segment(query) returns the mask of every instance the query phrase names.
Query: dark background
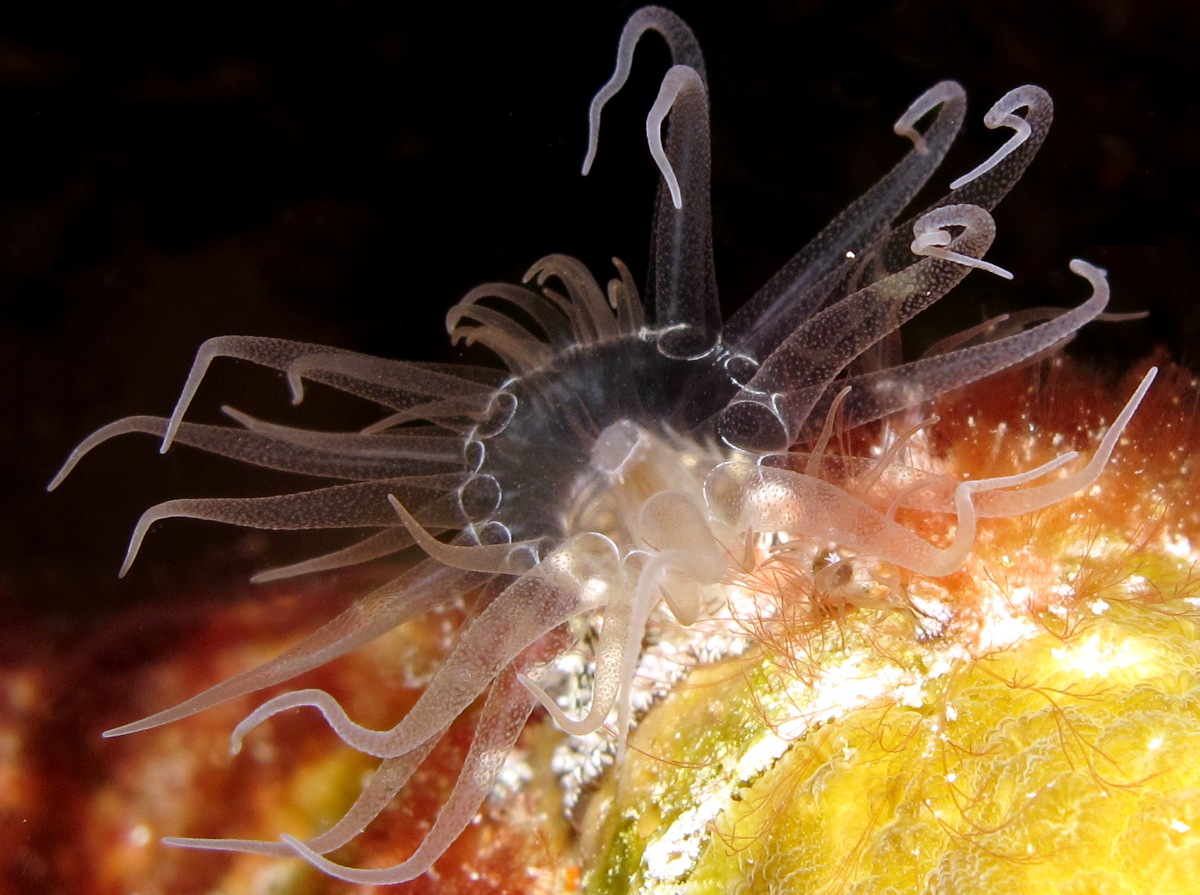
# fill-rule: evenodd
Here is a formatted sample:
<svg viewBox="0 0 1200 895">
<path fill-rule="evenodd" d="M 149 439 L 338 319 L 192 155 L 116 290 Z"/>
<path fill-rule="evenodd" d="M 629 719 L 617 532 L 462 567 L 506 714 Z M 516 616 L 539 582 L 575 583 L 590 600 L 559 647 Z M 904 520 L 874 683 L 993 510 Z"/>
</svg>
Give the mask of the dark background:
<svg viewBox="0 0 1200 895">
<path fill-rule="evenodd" d="M 455 358 L 444 334 L 444 311 L 472 285 L 517 278 L 532 261 L 549 252 L 576 254 L 605 280 L 617 254 L 642 278 L 656 175 L 640 134 L 667 57 L 654 39 L 639 52 L 631 88 L 608 110 L 595 173 L 580 179 L 588 101 L 611 72 L 619 30 L 634 5 L 621 3 L 503 4 L 414 13 L 408 3 L 170 4 L 144 2 L 88 9 L 47 4 L 4 10 L 0 33 L 0 583 L 4 607 L 67 622 L 134 600 L 161 599 L 295 555 L 272 540 L 197 523 L 165 523 L 153 532 L 127 581 L 115 580 L 126 537 L 144 506 L 173 496 L 272 492 L 282 485 L 176 449 L 163 458 L 147 437 L 130 437 L 101 448 L 53 495 L 41 490 L 74 443 L 104 422 L 132 413 L 168 413 L 198 344 L 216 334 L 260 334 L 315 341 L 392 357 Z M 970 122 L 935 186 L 941 189 L 1008 138 L 983 129 L 981 115 L 1005 90 L 1028 81 L 1048 87 L 1056 102 L 1056 125 L 1037 162 L 997 212 L 999 238 L 988 258 L 1016 272 L 1013 285 L 974 275 L 911 336 L 919 344 L 1010 306 L 1078 303 L 1087 292 L 1065 267 L 1077 255 L 1110 269 L 1114 310 L 1149 310 L 1145 322 L 1092 325 L 1071 350 L 1116 369 L 1161 343 L 1178 359 L 1196 363 L 1200 133 L 1198 3 L 1178 2 L 906 2 L 869 5 L 761 2 L 676 4 L 707 51 L 714 125 L 714 209 L 718 271 L 724 302 L 734 309 L 828 219 L 871 184 L 909 147 L 890 128 L 912 99 L 940 78 L 957 77 L 971 96 Z M 277 375 L 228 362 L 214 369 L 193 418 L 206 420 L 223 401 L 285 421 L 328 416 L 322 394 L 296 414 Z"/>
</svg>

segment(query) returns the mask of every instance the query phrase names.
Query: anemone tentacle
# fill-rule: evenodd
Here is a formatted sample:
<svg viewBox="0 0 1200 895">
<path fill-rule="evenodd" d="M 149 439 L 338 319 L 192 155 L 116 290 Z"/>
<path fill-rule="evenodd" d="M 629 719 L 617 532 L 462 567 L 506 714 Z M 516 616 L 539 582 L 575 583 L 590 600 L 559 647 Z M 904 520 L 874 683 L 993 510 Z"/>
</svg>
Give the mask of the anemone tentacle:
<svg viewBox="0 0 1200 895">
<path fill-rule="evenodd" d="M 657 32 L 667 42 L 673 64 L 687 66 L 695 70 L 703 80 L 705 76 L 703 56 L 698 42 L 691 28 L 677 15 L 664 7 L 646 6 L 634 12 L 623 27 L 618 43 L 617 61 L 613 75 L 595 94 L 589 108 L 589 128 L 588 145 L 581 174 L 589 174 L 597 152 L 602 111 L 607 102 L 620 92 L 631 71 L 634 50 L 643 35 L 650 30 Z"/>
<path fill-rule="evenodd" d="M 727 342 L 753 357 L 766 357 L 784 338 L 819 310 L 840 281 L 848 277 L 892 224 L 893 220 L 922 188 L 941 163 L 962 126 L 966 110 L 966 93 L 956 81 L 941 81 L 917 98 L 896 124 L 896 132 L 913 140 L 914 146 L 892 170 L 840 214 L 766 282 L 749 301 L 731 316 L 724 329 Z M 935 118 L 920 135 L 914 127 L 921 118 L 935 111 Z"/>
<path fill-rule="evenodd" d="M 920 233 L 956 225 L 961 231 L 943 246 L 949 255 L 927 257 L 832 304 L 798 327 L 762 362 L 752 379 L 721 413 L 720 436 L 730 445 L 753 451 L 783 450 L 792 445 L 821 395 L 851 361 L 954 288 L 972 268 L 960 258 L 980 259 L 992 242 L 996 231 L 990 215 L 978 206 L 953 206 L 941 208 L 918 220 L 928 224 Z"/>
<path fill-rule="evenodd" d="M 335 878 L 362 884 L 390 885 L 410 880 L 426 872 L 472 820 L 491 788 L 507 754 L 512 750 L 534 706 L 534 699 L 516 678 L 514 671 L 506 671 L 489 691 L 464 767 L 431 829 L 413 854 L 403 862 L 388 868 L 368 869 L 353 868 L 330 861 L 315 848 L 288 835 L 281 836 L 281 841 L 297 855 Z"/>
<path fill-rule="evenodd" d="M 1008 127 L 1014 130 L 1014 135 L 991 156 L 974 169 L 954 180 L 950 185 L 951 191 L 960 190 L 969 183 L 979 179 L 1000 165 L 1035 134 L 1035 124 L 1038 135 L 1036 139 L 1039 145 L 1047 130 L 1052 112 L 1052 105 L 1048 94 L 1040 88 L 1027 85 L 1010 91 L 994 104 L 985 115 L 984 122 L 988 128 Z M 1019 168 L 1006 176 L 1006 180 L 1019 176 L 1024 168 Z M 1027 109 L 1028 119 L 1012 114 L 1019 109 Z"/>
<path fill-rule="evenodd" d="M 324 854 L 336 850 L 359 835 L 392 801 L 439 742 L 442 736 L 438 734 L 403 756 L 383 760 L 346 814 L 326 831 L 305 841 L 304 845 L 315 853 Z M 289 845 L 276 841 L 226 838 L 164 837 L 163 842 L 170 845 L 201 850 L 222 851 L 290 858 L 295 853 Z"/>
<path fill-rule="evenodd" d="M 978 517 L 972 496 L 1014 487 L 1043 478 L 1076 458 L 1072 451 L 1025 472 L 1008 476 L 959 482 L 953 490 L 953 510 L 957 526 L 951 543 L 945 548 L 936 547 L 890 519 L 858 497 L 823 480 L 785 470 L 731 461 L 716 468 L 706 484 L 706 493 L 718 517 L 740 529 L 777 531 L 832 542 L 929 577 L 944 577 L 959 568 L 974 545 Z M 1057 483 L 1041 487 L 1057 492 Z M 1029 500 L 1032 509 L 1037 507 L 1037 497 Z"/>
<path fill-rule="evenodd" d="M 833 387 L 843 383 L 852 389 L 843 406 L 845 425 L 850 428 L 883 418 L 1004 370 L 1012 368 L 1060 347 L 1083 326 L 1099 317 L 1108 303 L 1110 292 L 1104 271 L 1076 258 L 1070 265 L 1071 270 L 1088 281 L 1093 291 L 1089 299 L 1073 309 L 1033 309 L 1052 318 L 1028 330 L 1021 331 L 1018 326 L 1029 317 L 1010 314 L 1010 323 L 1017 331 L 1007 335 L 1008 328 L 993 327 L 992 338 L 979 344 L 925 357 L 890 369 L 847 377 L 831 386 L 814 406 L 810 419 L 815 418 L 829 406 Z M 811 424 L 801 430 L 799 441 L 807 440 L 814 430 Z"/>
<path fill-rule="evenodd" d="M 286 681 L 356 649 L 406 621 L 474 590 L 487 580 L 487 576 L 446 567 L 430 559 L 402 573 L 393 580 L 359 599 L 338 615 L 271 661 L 215 685 L 175 706 L 140 720 L 103 732 L 105 737 L 116 737 L 151 729 L 185 718 L 227 701 Z"/>
<path fill-rule="evenodd" d="M 263 570 L 253 575 L 250 582 L 257 584 L 354 566 L 400 553 L 413 543 L 411 535 L 405 529 L 385 529 L 346 546 L 302 561 Z"/>
<path fill-rule="evenodd" d="M 575 566 L 581 561 L 579 543 L 569 543 L 496 596 L 460 636 L 450 656 L 403 719 L 389 730 L 374 730 L 354 723 L 334 697 L 320 690 L 295 691 L 267 701 L 238 724 L 231 736 L 236 752 L 246 734 L 277 713 L 306 705 L 318 709 L 340 739 L 360 752 L 384 758 L 399 757 L 420 746 L 444 727 L 447 718 L 455 718 L 490 687 L 495 678 L 522 652 L 578 614 L 596 609 L 600 601 L 578 578 Z M 605 569 L 595 567 L 597 559 L 603 566 L 604 554 L 592 554 L 588 565 L 591 574 Z M 605 580 L 614 578 L 610 570 Z"/>
</svg>

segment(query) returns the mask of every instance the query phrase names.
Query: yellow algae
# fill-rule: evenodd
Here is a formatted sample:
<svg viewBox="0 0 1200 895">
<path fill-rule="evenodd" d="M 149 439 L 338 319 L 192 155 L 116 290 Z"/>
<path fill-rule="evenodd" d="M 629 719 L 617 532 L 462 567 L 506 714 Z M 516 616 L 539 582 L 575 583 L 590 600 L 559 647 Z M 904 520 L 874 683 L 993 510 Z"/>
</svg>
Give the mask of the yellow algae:
<svg viewBox="0 0 1200 895">
<path fill-rule="evenodd" d="M 630 744 L 634 746 L 610 796 L 608 849 L 588 881 L 592 892 L 751 893 L 812 892 L 1057 893 L 1200 892 L 1200 640 L 1190 600 L 1151 605 L 1113 601 L 1072 621 L 1069 638 L 1045 630 L 1008 648 L 974 659 L 939 642 L 915 643 L 879 614 L 859 613 L 838 621 L 842 644 L 814 657 L 818 677 L 799 680 L 768 656 L 703 670 L 647 717 Z M 820 704 L 823 690 L 860 695 L 835 713 Z M 890 690 L 872 695 L 870 677 L 886 680 Z M 642 820 L 653 805 L 654 830 Z M 832 691 L 823 674 L 839 680 Z"/>
</svg>

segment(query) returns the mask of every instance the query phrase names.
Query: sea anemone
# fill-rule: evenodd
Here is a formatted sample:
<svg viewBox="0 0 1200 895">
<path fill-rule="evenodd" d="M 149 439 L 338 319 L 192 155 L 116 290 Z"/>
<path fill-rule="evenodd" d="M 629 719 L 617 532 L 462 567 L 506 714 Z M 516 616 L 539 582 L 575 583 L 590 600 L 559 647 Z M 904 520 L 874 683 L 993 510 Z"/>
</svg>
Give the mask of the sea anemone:
<svg viewBox="0 0 1200 895">
<path fill-rule="evenodd" d="M 596 158 L 603 107 L 622 87 L 643 33 L 655 30 L 667 43 L 673 60 L 647 118 L 647 143 L 660 172 L 645 300 L 624 264 L 604 287 L 574 258 L 553 254 L 532 265 L 521 284 L 489 284 L 470 291 L 447 314 L 451 338 L 484 346 L 502 362 L 498 368 L 385 360 L 335 348 L 260 337 L 220 337 L 201 346 L 171 417 L 133 416 L 106 425 L 79 444 L 49 486 L 54 489 L 88 451 L 118 434 L 141 432 L 251 464 L 335 482 L 316 489 L 270 497 L 172 500 L 147 509 L 136 526 L 121 572 L 128 571 L 151 524 L 176 516 L 264 529 L 358 529 L 368 534 L 339 550 L 257 576 L 259 581 L 334 569 L 418 550 L 424 557 L 277 658 L 158 713 L 106 732 L 117 737 L 155 728 L 307 672 L 440 605 L 472 596 L 478 609 L 414 707 L 390 730 L 361 727 L 323 690 L 301 690 L 268 700 L 233 730 L 234 750 L 258 726 L 283 710 L 315 706 L 346 745 L 383 760 L 353 806 L 332 828 L 304 842 L 173 838 L 175 846 L 300 857 L 342 880 L 380 884 L 400 883 L 426 872 L 474 816 L 539 702 L 568 735 L 591 735 L 613 718 L 612 752 L 620 762 L 635 715 L 635 675 L 648 625 L 666 612 L 685 627 L 718 611 L 731 584 L 749 580 L 764 562 L 788 559 L 812 580 L 811 597 L 846 607 L 881 604 L 912 612 L 902 574 L 942 577 L 957 571 L 973 549 L 978 518 L 1024 514 L 1062 501 L 1096 482 L 1154 376 L 1148 373 L 1085 463 L 1071 451 L 1018 474 L 964 481 L 903 465 L 906 448 L 934 420 L 908 421 L 902 434 L 869 457 L 831 457 L 827 448 L 835 425 L 844 432 L 899 415 L 971 382 L 1047 356 L 1102 313 L 1109 297 L 1104 272 L 1080 259 L 1069 264 L 1092 294 L 1074 310 L 1040 310 L 998 318 L 939 343 L 917 360 L 888 365 L 883 348 L 902 324 L 949 292 L 973 270 L 1012 278 L 984 257 L 996 234 L 990 211 L 1020 177 L 1048 133 L 1053 108 L 1045 90 L 1029 85 L 1008 92 L 986 113 L 985 125 L 1014 132 L 994 154 L 952 182 L 948 194 L 917 215 L 899 217 L 944 159 L 964 119 L 966 96 L 958 83 L 941 81 L 915 100 L 894 127 L 912 146 L 890 172 L 817 235 L 728 320 L 722 320 L 714 271 L 709 198 L 709 119 L 704 61 L 689 26 L 665 8 L 645 7 L 631 16 L 621 36 L 615 74 L 592 101 L 585 174 Z M 380 406 L 378 421 L 352 433 L 297 429 L 226 409 L 237 426 L 202 425 L 184 419 L 213 360 L 244 359 L 285 373 L 295 404 L 313 381 Z M 471 749 L 452 792 L 422 844 L 403 863 L 380 869 L 349 868 L 324 857 L 359 834 L 403 788 L 456 718 L 484 699 Z M 554 663 L 581 631 L 579 617 L 599 619 L 589 672 L 590 702 L 576 718 L 554 698 Z M 940 546 L 899 520 L 901 511 L 954 519 L 954 535 Z"/>
</svg>

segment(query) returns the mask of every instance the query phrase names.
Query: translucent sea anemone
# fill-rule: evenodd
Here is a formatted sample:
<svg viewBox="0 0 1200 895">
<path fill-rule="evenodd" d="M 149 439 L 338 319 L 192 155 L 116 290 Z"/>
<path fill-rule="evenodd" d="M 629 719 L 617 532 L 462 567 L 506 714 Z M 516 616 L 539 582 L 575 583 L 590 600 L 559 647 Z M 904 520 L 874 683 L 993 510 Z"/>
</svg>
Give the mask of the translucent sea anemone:
<svg viewBox="0 0 1200 895">
<path fill-rule="evenodd" d="M 932 420 L 919 421 L 869 458 L 828 457 L 830 434 L 892 417 L 973 381 L 1046 356 L 1103 312 L 1109 294 L 1104 272 L 1079 259 L 1070 264 L 1092 293 L 1074 310 L 1040 310 L 999 318 L 940 343 L 919 359 L 888 365 L 883 348 L 902 324 L 949 292 L 972 271 L 1012 278 L 984 257 L 996 233 L 990 211 L 1020 177 L 1047 134 L 1053 112 L 1046 92 L 1030 85 L 1010 91 L 987 112 L 984 124 L 1014 132 L 994 154 L 952 182 L 947 196 L 908 219 L 900 216 L 939 166 L 963 122 L 967 98 L 958 83 L 941 81 L 915 100 L 894 128 L 913 145 L 895 167 L 797 254 L 728 320 L 721 320 L 712 254 L 707 86 L 701 51 L 687 25 L 667 10 L 649 6 L 632 15 L 621 36 L 616 73 L 593 100 L 585 173 L 596 158 L 603 107 L 623 87 L 639 38 L 650 29 L 664 37 L 673 61 L 647 119 L 647 141 L 660 173 L 645 301 L 624 265 L 603 288 L 578 260 L 555 254 L 533 264 L 521 285 L 491 284 L 470 291 L 447 315 L 450 337 L 491 349 L 503 366 L 486 368 L 386 360 L 321 346 L 259 337 L 221 337 L 202 345 L 171 417 L 132 416 L 101 428 L 76 448 L 50 486 L 55 487 L 87 452 L 115 435 L 139 431 L 245 462 L 333 482 L 309 491 L 262 498 L 172 500 L 148 509 L 138 522 L 121 572 L 128 569 L 152 523 L 182 516 L 266 529 L 354 528 L 367 534 L 340 550 L 260 575 L 263 581 L 379 560 L 412 549 L 425 557 L 274 660 L 166 710 L 107 732 L 117 737 L 164 725 L 320 666 L 438 605 L 472 596 L 479 608 L 413 708 L 390 730 L 364 728 L 325 691 L 303 690 L 268 700 L 233 730 L 234 749 L 273 714 L 315 706 L 346 745 L 383 760 L 357 801 L 333 827 L 309 840 L 168 839 L 187 847 L 300 857 L 344 880 L 384 885 L 424 874 L 476 814 L 531 713 L 540 702 L 569 735 L 590 736 L 612 719 L 613 751 L 620 762 L 634 717 L 635 673 L 648 625 L 667 610 L 684 627 L 709 616 L 766 561 L 788 558 L 815 583 L 809 591 L 839 605 L 882 604 L 909 609 L 901 575 L 947 576 L 960 568 L 974 547 L 977 519 L 1027 513 L 1062 501 L 1096 482 L 1154 376 L 1148 373 L 1086 461 L 1071 452 L 1013 475 L 963 481 L 903 465 L 905 450 Z M 228 409 L 237 426 L 200 425 L 184 418 L 211 362 L 230 356 L 284 372 L 297 403 L 311 381 L 379 405 L 379 420 L 358 432 L 293 429 Z M 482 697 L 483 707 L 467 762 L 428 836 L 407 860 L 386 869 L 352 869 L 324 857 L 358 835 L 405 786 L 457 716 Z M 578 617 L 600 618 L 582 716 L 559 706 L 553 686 L 555 662 L 579 631 Z M 954 536 L 940 546 L 900 521 L 902 512 L 954 519 Z"/>
</svg>

